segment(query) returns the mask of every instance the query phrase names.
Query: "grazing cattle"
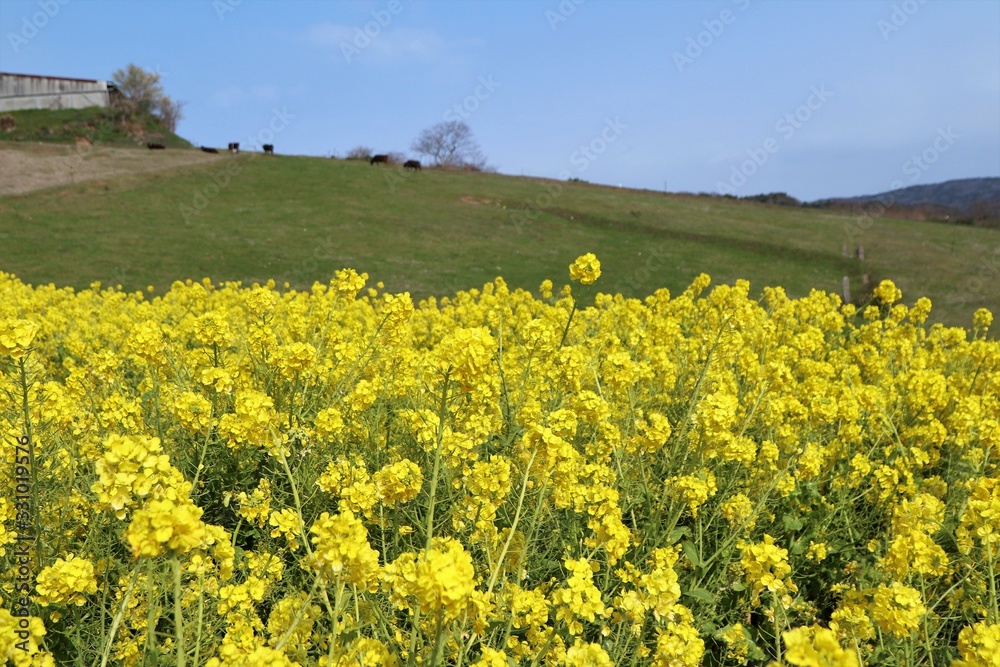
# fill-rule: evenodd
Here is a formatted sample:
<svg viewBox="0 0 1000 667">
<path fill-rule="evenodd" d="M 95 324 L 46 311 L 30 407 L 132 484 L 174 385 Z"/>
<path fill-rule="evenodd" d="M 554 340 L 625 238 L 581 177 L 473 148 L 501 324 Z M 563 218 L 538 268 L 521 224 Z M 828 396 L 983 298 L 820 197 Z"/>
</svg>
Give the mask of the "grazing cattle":
<svg viewBox="0 0 1000 667">
<path fill-rule="evenodd" d="M 201 149 L 204 152 L 213 154 L 217 154 L 219 153 L 218 149 L 214 148 L 206 147 L 202 146 Z"/>
<path fill-rule="evenodd" d="M 147 148 L 151 150 L 162 150 L 166 148 L 165 145 L 158 143 L 147 143 Z"/>
<path fill-rule="evenodd" d="M 239 143 L 237 142 L 230 142 L 228 145 L 228 149 L 230 153 L 234 154 L 238 154 L 239 152 Z"/>
<path fill-rule="evenodd" d="M 274 155 L 274 146 L 271 144 L 265 144 L 264 143 L 263 148 L 265 155 Z"/>
<path fill-rule="evenodd" d="M 409 160 L 404 163 L 404 169 L 417 170 L 421 170 L 422 168 L 421 163 L 416 160 Z"/>
<path fill-rule="evenodd" d="M 378 154 L 380 155 L 375 155 L 370 158 L 370 165 L 381 164 L 389 164 L 389 156 L 384 154 Z"/>
</svg>

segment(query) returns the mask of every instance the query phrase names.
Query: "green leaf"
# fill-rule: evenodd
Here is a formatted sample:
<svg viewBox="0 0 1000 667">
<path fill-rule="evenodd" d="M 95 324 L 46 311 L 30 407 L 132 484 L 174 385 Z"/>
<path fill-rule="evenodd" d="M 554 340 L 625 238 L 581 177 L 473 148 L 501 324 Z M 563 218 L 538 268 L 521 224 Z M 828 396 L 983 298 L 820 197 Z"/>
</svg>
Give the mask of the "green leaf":
<svg viewBox="0 0 1000 667">
<path fill-rule="evenodd" d="M 696 587 L 688 590 L 685 594 L 690 597 L 709 603 L 713 603 L 715 599 L 714 595 L 706 589 Z"/>
<path fill-rule="evenodd" d="M 682 543 L 682 549 L 693 567 L 698 567 L 701 561 L 700 560 L 697 549 L 693 543 L 689 540 Z"/>
<path fill-rule="evenodd" d="M 767 659 L 767 656 L 763 650 L 755 643 L 751 642 L 750 647 L 749 655 L 748 657 L 755 661 L 762 661 Z"/>
<path fill-rule="evenodd" d="M 783 524 L 785 529 L 790 532 L 798 531 L 803 528 L 804 524 L 800 518 L 796 516 L 786 515 L 783 518 Z"/>
<path fill-rule="evenodd" d="M 679 541 L 684 537 L 690 535 L 690 528 L 683 526 L 674 529 L 670 533 L 668 537 L 668 544 L 675 544 Z"/>
<path fill-rule="evenodd" d="M 733 591 L 740 592 L 746 590 L 746 585 L 741 581 L 737 580 L 732 583 L 730 587 Z"/>
</svg>

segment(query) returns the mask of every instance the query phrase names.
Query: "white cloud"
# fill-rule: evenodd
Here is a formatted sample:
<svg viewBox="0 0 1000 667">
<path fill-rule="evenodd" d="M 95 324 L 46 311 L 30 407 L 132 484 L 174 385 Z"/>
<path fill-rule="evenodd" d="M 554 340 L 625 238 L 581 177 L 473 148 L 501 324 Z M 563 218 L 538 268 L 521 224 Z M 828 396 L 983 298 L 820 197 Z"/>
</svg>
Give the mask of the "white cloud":
<svg viewBox="0 0 1000 667">
<path fill-rule="evenodd" d="M 259 100 L 270 101 L 276 101 L 278 98 L 278 89 L 276 86 L 269 84 L 259 84 L 251 87 L 251 92 L 254 97 Z"/>
<path fill-rule="evenodd" d="M 246 99 L 246 93 L 240 88 L 236 86 L 228 86 L 215 92 L 212 96 L 212 102 L 217 106 L 227 108 L 235 106 Z"/>
<path fill-rule="evenodd" d="M 442 52 L 442 40 L 435 34 L 426 30 L 403 28 L 394 29 L 390 26 L 383 27 L 373 20 L 366 24 L 352 26 L 327 22 L 315 25 L 306 31 L 306 40 L 313 45 L 337 52 L 337 57 L 351 60 L 388 61 L 398 60 L 403 61 L 417 59 L 426 61 L 432 60 Z"/>
</svg>

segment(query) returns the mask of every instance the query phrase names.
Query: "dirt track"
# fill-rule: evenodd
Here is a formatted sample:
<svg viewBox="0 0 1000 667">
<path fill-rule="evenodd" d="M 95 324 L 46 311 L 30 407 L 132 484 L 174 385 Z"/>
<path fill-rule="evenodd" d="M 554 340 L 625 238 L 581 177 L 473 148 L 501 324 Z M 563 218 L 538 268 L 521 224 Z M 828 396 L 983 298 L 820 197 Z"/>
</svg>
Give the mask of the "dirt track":
<svg viewBox="0 0 1000 667">
<path fill-rule="evenodd" d="M 25 193 L 30 191 L 79 183 L 120 175 L 161 170 L 221 159 L 222 155 L 208 154 L 196 149 L 171 149 L 151 151 L 145 148 L 79 147 L 68 145 L 10 142 L 0 142 L 0 196 Z"/>
</svg>

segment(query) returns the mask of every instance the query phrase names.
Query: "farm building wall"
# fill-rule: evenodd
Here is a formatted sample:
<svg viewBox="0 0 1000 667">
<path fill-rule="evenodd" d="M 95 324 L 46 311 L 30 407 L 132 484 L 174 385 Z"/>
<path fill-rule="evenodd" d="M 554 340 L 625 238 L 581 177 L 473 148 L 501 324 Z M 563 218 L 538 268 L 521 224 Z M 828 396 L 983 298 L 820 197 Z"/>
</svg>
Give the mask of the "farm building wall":
<svg viewBox="0 0 1000 667">
<path fill-rule="evenodd" d="M 0 73 L 0 112 L 27 109 L 77 109 L 91 107 L 110 107 L 109 83 L 105 81 L 4 73 Z"/>
</svg>

